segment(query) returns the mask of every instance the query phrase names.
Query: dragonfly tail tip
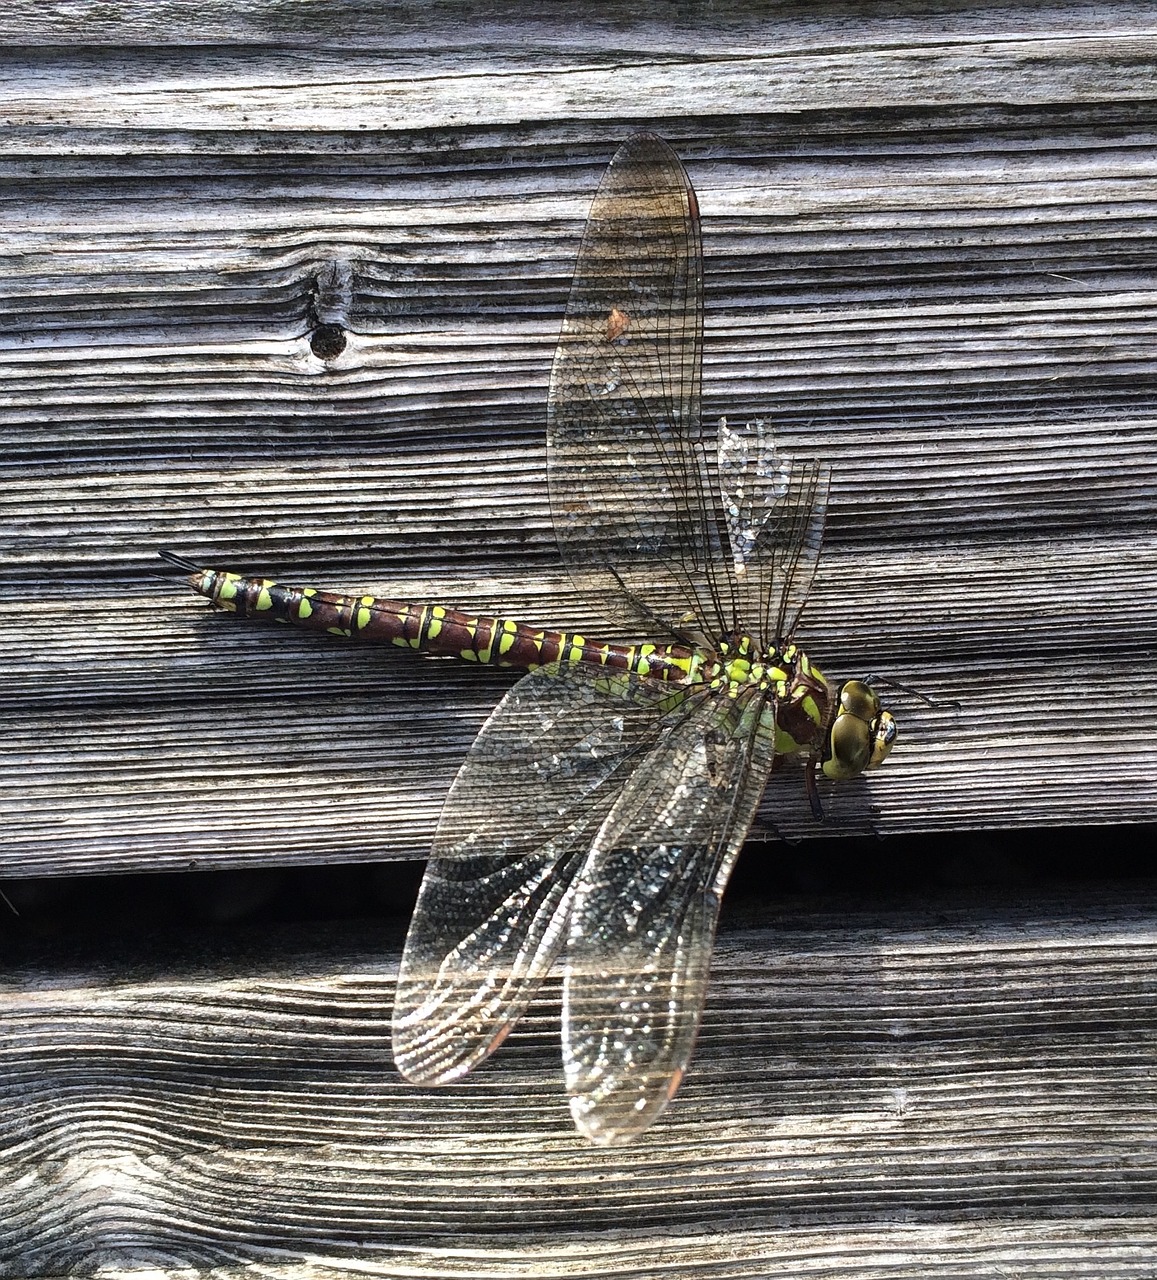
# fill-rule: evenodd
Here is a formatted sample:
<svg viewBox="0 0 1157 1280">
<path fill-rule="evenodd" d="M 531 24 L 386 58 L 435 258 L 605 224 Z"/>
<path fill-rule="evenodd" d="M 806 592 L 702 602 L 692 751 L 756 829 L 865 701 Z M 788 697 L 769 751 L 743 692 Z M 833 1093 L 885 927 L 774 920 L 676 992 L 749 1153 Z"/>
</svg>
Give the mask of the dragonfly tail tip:
<svg viewBox="0 0 1157 1280">
<path fill-rule="evenodd" d="M 200 566 L 185 558 L 167 550 L 161 550 L 157 552 L 161 559 L 176 568 L 188 573 L 200 573 Z"/>
</svg>

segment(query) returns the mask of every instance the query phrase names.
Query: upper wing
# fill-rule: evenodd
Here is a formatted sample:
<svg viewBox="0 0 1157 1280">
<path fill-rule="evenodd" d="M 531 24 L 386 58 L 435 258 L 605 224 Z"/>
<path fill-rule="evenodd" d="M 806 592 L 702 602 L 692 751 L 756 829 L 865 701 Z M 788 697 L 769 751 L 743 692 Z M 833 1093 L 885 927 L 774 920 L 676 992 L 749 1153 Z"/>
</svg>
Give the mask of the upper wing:
<svg viewBox="0 0 1157 1280">
<path fill-rule="evenodd" d="M 597 834 L 574 891 L 565 959 L 564 1016 L 564 1066 L 574 1122 L 591 1140 L 604 1144 L 628 1142 L 653 1122 L 677 1089 L 692 1052 L 701 1016 L 721 895 L 751 822 L 774 759 L 774 703 L 768 694 L 753 689 L 736 699 L 713 697 L 696 702 L 681 722 L 670 726 L 627 782 Z"/>
<path fill-rule="evenodd" d="M 723 421 L 719 425 L 717 470 L 741 627 L 766 649 L 782 645 L 790 636 L 810 589 L 822 544 L 830 476 L 829 467 L 813 460 L 789 458 L 778 451 L 770 424 L 760 418 L 736 430 Z"/>
<path fill-rule="evenodd" d="M 447 797 L 404 949 L 393 1015 L 393 1055 L 400 1072 L 414 1082 L 442 1082 L 467 1072 L 495 1048 L 518 1016 L 563 945 L 575 878 L 594 837 L 625 782 L 658 735 L 672 689 L 631 676 L 612 676 L 598 668 L 545 669 L 526 675 L 510 689 L 477 736 Z"/>
<path fill-rule="evenodd" d="M 552 371 L 548 407 L 548 477 L 556 538 L 579 591 L 620 626 L 654 630 L 656 623 L 692 641 L 712 642 L 740 630 L 770 647 L 787 639 L 808 592 L 822 540 L 828 481 L 828 469 L 813 461 L 792 461 L 777 453 L 770 424 L 759 420 L 738 431 L 721 424 L 717 443 L 701 426 L 701 384 L 703 311 L 701 238 L 696 198 L 677 156 L 655 135 L 641 134 L 627 140 L 612 159 L 591 206 Z"/>
<path fill-rule="evenodd" d="M 548 407 L 548 476 L 555 535 L 576 587 L 619 625 L 654 630 L 656 622 L 691 639 L 715 638 L 731 631 L 726 562 L 721 561 L 716 493 L 701 435 L 700 394 L 702 351 L 702 250 L 696 198 L 678 158 L 658 136 L 640 133 L 622 145 L 610 163 L 593 202 L 582 241 L 551 377 Z"/>
</svg>

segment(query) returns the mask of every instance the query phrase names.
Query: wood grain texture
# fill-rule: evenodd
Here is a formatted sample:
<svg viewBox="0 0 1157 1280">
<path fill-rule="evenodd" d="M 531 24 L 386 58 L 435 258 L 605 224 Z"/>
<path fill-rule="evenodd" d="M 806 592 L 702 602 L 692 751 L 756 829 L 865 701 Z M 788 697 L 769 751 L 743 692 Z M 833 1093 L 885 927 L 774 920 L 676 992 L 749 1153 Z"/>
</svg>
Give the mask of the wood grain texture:
<svg viewBox="0 0 1157 1280">
<path fill-rule="evenodd" d="M 585 5 L 582 24 L 522 4 L 256 3 L 245 5 L 45 3 L 1 12 L 0 301 L 0 877 L 305 864 L 422 856 L 447 787 L 475 732 L 512 677 L 215 618 L 157 570 L 160 546 L 226 566 L 597 629 L 553 550 L 543 471 L 546 383 L 579 236 L 602 166 L 627 133 L 655 128 L 682 154 L 701 198 L 707 256 L 706 411 L 736 420 L 772 414 L 785 441 L 835 467 L 829 538 L 801 639 L 830 675 L 885 673 L 938 699 L 935 709 L 895 693 L 902 738 L 885 771 L 828 795 L 825 832 L 931 833 L 989 828 L 1157 820 L 1149 710 L 1157 693 L 1157 94 L 1157 26 L 1149 3 L 813 5 Z M 581 1147 L 564 1111 L 552 993 L 477 1078 L 429 1093 L 403 1085 L 388 1062 L 388 1015 L 400 938 L 388 930 L 145 938 L 123 955 L 61 942 L 5 961 L 0 999 L 0 1275 L 478 1276 L 1150 1277 L 1157 1241 L 1153 1115 L 1155 907 L 1151 887 L 1083 900 L 780 909 L 726 920 L 702 1042 L 677 1105 L 635 1151 Z M 772 778 L 763 826 L 801 839 L 815 833 L 796 777 Z M 319 346 L 323 325 L 341 327 L 344 347 Z"/>
<path fill-rule="evenodd" d="M 389 1062 L 386 1030 L 398 952 L 380 930 L 165 940 L 118 959 L 64 952 L 5 966 L 0 1141 L 6 1160 L 0 1275 L 178 1273 L 281 1275 L 462 1276 L 698 1275 L 855 1277 L 1149 1275 L 1156 1242 L 1157 1153 L 1153 1150 L 1157 902 L 1151 890 L 1128 898 L 1091 895 L 1079 910 L 1063 903 L 936 902 L 888 910 L 835 901 L 819 911 L 792 904 L 747 930 L 739 919 L 722 934 L 711 999 L 692 1073 L 672 1109 L 636 1148 L 594 1151 L 572 1134 L 560 1080 L 557 989 L 550 990 L 492 1063 L 465 1082 L 426 1091 L 403 1084 Z"/>
</svg>

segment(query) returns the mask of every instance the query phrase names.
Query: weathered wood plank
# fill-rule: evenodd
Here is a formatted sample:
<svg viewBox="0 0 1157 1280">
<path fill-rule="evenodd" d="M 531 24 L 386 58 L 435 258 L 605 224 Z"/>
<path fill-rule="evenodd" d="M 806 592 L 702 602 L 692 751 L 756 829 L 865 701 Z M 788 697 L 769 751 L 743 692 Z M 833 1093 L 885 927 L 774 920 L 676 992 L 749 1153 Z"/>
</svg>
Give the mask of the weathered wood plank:
<svg viewBox="0 0 1157 1280">
<path fill-rule="evenodd" d="M 162 584 L 113 620 L 100 601 L 76 606 L 77 630 L 44 644 L 57 604 L 32 607 L 12 633 L 14 683 L 34 702 L 8 724 L 6 747 L 23 765 L 0 778 L 8 874 L 82 874 L 129 867 L 160 869 L 397 856 L 421 856 L 429 842 L 442 797 L 475 733 L 514 676 L 242 624 L 200 611 L 194 601 L 172 602 L 172 619 L 157 610 L 156 600 L 171 598 Z M 1064 606 L 1046 634 L 1047 615 L 1025 600 L 991 613 L 966 609 L 974 630 L 953 630 L 953 597 L 921 601 L 928 611 L 947 606 L 947 616 L 923 633 L 923 645 L 934 650 L 938 635 L 965 651 L 949 660 L 914 646 L 904 662 L 905 627 L 863 652 L 864 665 L 899 671 L 937 697 L 963 704 L 929 709 L 899 694 L 904 738 L 887 770 L 855 784 L 823 788 L 829 820 L 821 829 L 813 823 L 795 770 L 772 781 L 763 822 L 794 838 L 837 833 L 882 834 L 1047 823 L 1061 813 L 1072 823 L 1151 820 L 1157 808 L 1148 741 L 1123 730 L 1117 701 L 1093 699 L 1082 705 L 1060 692 L 1063 682 L 1094 689 L 1105 677 L 1102 619 L 1090 618 L 1088 656 L 1066 652 L 1077 621 Z M 1114 679 L 1117 699 L 1144 705 L 1156 677 L 1152 657 L 1138 652 Z M 1122 565 L 1118 581 L 1131 577 L 1142 614 L 1155 608 L 1147 586 L 1157 568 L 1153 553 Z M 853 640 L 837 622 L 813 652 L 853 654 Z M 1027 665 L 1017 636 L 1035 620 L 1049 639 Z M 1055 601 L 1067 596 L 1072 565 L 1066 555 L 1045 580 Z M 1086 560 L 1090 575 L 1100 572 L 1096 546 Z M 75 722 L 64 739 L 55 729 L 62 717 Z M 881 589 L 877 616 L 885 617 L 890 603 Z M 341 840 L 319 838 L 323 830 L 341 831 Z"/>
<path fill-rule="evenodd" d="M 430 1091 L 404 1085 L 389 1064 L 387 1032 L 397 939 L 378 930 L 161 940 L 118 959 L 83 949 L 8 962 L 0 999 L 5 1107 L 0 1112 L 6 1209 L 0 1224 L 0 1276 L 254 1267 L 253 1275 L 323 1274 L 352 1265 L 372 1275 L 459 1275 L 471 1267 L 499 1275 L 681 1274 L 846 1277 L 1000 1274 L 1145 1276 L 1157 1239 L 1152 1062 L 1157 1033 L 1157 901 L 1151 888 L 1124 896 L 1089 894 L 1081 907 L 1039 900 L 1025 906 L 941 901 L 888 911 L 843 902 L 762 910 L 759 931 L 724 926 L 707 1015 L 693 1070 L 670 1114 L 635 1149 L 593 1151 L 573 1136 L 563 1098 L 557 1043 L 557 992 L 549 993 L 492 1063 L 466 1082 Z"/>
<path fill-rule="evenodd" d="M 926 23 L 905 31 L 880 20 L 821 25 L 812 18 L 770 27 L 761 14 L 745 14 L 734 27 L 688 24 L 648 48 L 659 23 L 632 24 L 626 6 L 613 6 L 626 29 L 575 28 L 564 20 L 513 23 L 493 20 L 459 30 L 439 48 L 430 41 L 418 69 L 408 48 L 311 47 L 305 63 L 297 51 L 276 45 L 238 58 L 227 47 L 198 50 L 140 47 L 131 61 L 118 49 L 57 57 L 46 51 L 21 75 L 9 78 L 0 100 L 12 125 L 62 125 L 171 130 L 176 122 L 193 129 L 260 131 L 360 128 L 410 130 L 521 127 L 529 121 L 624 121 L 657 103 L 668 116 L 919 107 L 965 104 L 1007 106 L 1011 80 L 1020 105 L 1149 99 L 1139 71 L 1153 58 L 1156 36 L 1144 5 L 1119 5 L 1109 31 L 1087 23 L 1088 5 L 1059 5 L 1036 17 L 1026 32 L 1024 6 L 1005 6 L 978 23 L 985 6 L 976 6 L 963 22 L 933 27 L 953 5 L 921 5 Z M 1077 35 L 1071 28 L 1074 17 L 1086 28 Z"/>
<path fill-rule="evenodd" d="M 503 679 L 374 658 L 198 620 L 191 604 L 150 577 L 157 545 L 252 569 L 520 613 L 542 621 L 596 626 L 556 569 L 543 481 L 542 422 L 547 372 L 579 229 L 610 144 L 638 122 L 663 128 L 685 152 L 706 216 L 710 313 L 707 360 L 709 412 L 772 413 L 788 442 L 831 459 L 837 471 L 827 554 L 803 639 L 832 672 L 878 670 L 964 706 L 950 716 L 901 702 L 902 746 L 890 768 L 842 809 L 848 831 L 1154 818 L 1157 798 L 1145 736 L 1122 732 L 1119 704 L 1154 693 L 1154 341 L 1155 125 L 1144 33 L 1095 27 L 1065 37 L 939 49 L 1018 107 L 945 100 L 956 81 L 912 67 L 934 50 L 883 51 L 848 33 L 839 73 L 866 85 L 889 58 L 907 93 L 923 87 L 923 110 L 858 97 L 836 108 L 810 77 L 833 53 L 770 59 L 795 88 L 780 100 L 766 86 L 735 119 L 679 115 L 660 75 L 634 104 L 664 104 L 642 118 L 552 120 L 541 103 L 518 128 L 502 124 L 498 100 L 525 71 L 502 62 L 482 88 L 465 62 L 446 62 L 493 109 L 491 124 L 440 132 L 324 133 L 300 118 L 301 56 L 228 52 L 44 53 L 20 102 L 27 130 L 9 132 L 12 340 L 0 376 L 9 411 L 0 429 L 10 480 L 0 497 L 12 619 L 4 635 L 0 687 L 8 690 L 3 867 L 10 874 L 415 853 L 425 847 L 446 782 Z M 337 261 L 351 269 L 348 345 L 328 362 L 310 350 L 319 276 Z M 239 132 L 244 103 L 205 98 L 275 65 L 276 120 Z M 377 51 L 348 63 L 349 103 L 391 71 L 419 97 L 433 85 Z M 300 815 L 325 805 L 351 835 L 336 849 L 271 819 L 284 804 Z M 143 152 L 141 121 L 162 66 L 166 127 Z M 1031 109 L 1027 61 L 1054 97 L 1047 113 Z M 316 77 L 335 74 L 345 58 L 315 49 L 306 59 Z M 90 133 L 133 155 L 129 164 L 93 156 Z M 223 816 L 211 797 L 245 793 L 246 817 Z M 699 107 L 734 110 L 724 78 Z M 1111 679 L 1114 698 L 1085 700 Z M 780 829 L 807 834 L 792 812 Z"/>
<path fill-rule="evenodd" d="M 958 708 L 900 702 L 903 738 L 887 770 L 831 799 L 828 832 L 906 832 L 1157 818 L 1157 787 L 1145 714 L 1156 694 L 1157 102 L 1150 4 L 896 4 L 883 19 L 850 3 L 763 12 L 730 2 L 654 17 L 628 5 L 587 6 L 581 26 L 518 6 L 130 4 L 49 4 L 0 12 L 4 286 L 0 332 L 0 559 L 5 585 L 0 647 L 0 875 L 279 865 L 421 854 L 452 772 L 508 677 L 229 624 L 153 576 L 157 545 L 336 586 L 365 586 L 594 629 L 557 567 L 542 476 L 546 377 L 582 221 L 603 163 L 632 128 L 657 128 L 684 154 L 703 206 L 708 256 L 708 412 L 772 415 L 789 442 L 836 465 L 829 544 L 803 640 L 828 670 L 891 674 Z M 1133 885 L 1123 894 L 1008 906 L 782 907 L 726 919 L 703 1040 L 673 1113 L 634 1151 L 590 1151 L 573 1136 L 564 1107 L 551 993 L 489 1068 L 438 1093 L 404 1087 L 388 1062 L 388 1021 L 399 930 L 196 935 L 66 949 L 58 939 L 5 964 L 0 1045 L 0 1274 L 462 1275 L 1150 1276 L 1154 1252 L 1154 894 Z M 794 778 L 773 779 L 766 818 L 785 834 L 811 834 Z M 325 312 L 320 281 L 340 263 L 350 268 L 349 306 Z M 318 358 L 315 328 L 336 313 L 348 332 L 340 355 Z"/>
<path fill-rule="evenodd" d="M 1001 34 L 1110 38 L 1150 28 L 1151 10 L 1142 0 L 1060 0 L 1027 6 L 1022 3 L 961 4 L 953 0 L 896 0 L 886 12 L 854 3 L 781 5 L 772 18 L 741 0 L 715 0 L 709 20 L 693 5 L 657 10 L 604 0 L 589 5 L 589 20 L 576 24 L 568 14 L 547 6 L 529 10 L 518 0 L 435 0 L 417 9 L 403 0 L 375 0 L 336 13 L 326 6 L 295 6 L 289 13 L 279 0 L 256 0 L 242 10 L 176 2 L 161 13 L 147 0 L 127 0 L 113 9 L 101 4 L 51 0 L 33 10 L 16 10 L 0 15 L 0 35 L 29 47 L 71 44 L 98 57 L 104 47 L 152 50 L 178 65 L 187 50 L 178 41 L 207 44 L 209 53 L 235 45 L 318 51 L 361 48 L 380 53 L 384 33 L 395 38 L 390 48 L 409 54 L 415 48 L 428 58 L 444 48 L 468 53 L 478 49 L 502 50 L 510 58 L 548 52 L 648 51 L 690 57 L 716 43 L 730 49 L 760 52 L 770 58 L 785 50 L 806 49 L 828 52 L 867 43 L 932 44 L 950 38 L 979 39 Z"/>
</svg>

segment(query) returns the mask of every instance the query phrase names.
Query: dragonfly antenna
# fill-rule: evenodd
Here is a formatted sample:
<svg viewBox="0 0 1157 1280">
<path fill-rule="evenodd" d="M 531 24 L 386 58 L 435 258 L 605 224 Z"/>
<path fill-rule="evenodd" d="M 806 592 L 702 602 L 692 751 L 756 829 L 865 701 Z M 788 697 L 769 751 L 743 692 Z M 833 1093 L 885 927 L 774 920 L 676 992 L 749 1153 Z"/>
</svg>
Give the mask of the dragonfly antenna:
<svg viewBox="0 0 1157 1280">
<path fill-rule="evenodd" d="M 883 687 L 892 688 L 917 698 L 927 706 L 934 709 L 953 708 L 958 708 L 962 705 L 958 700 L 944 701 L 937 701 L 930 698 L 917 689 L 892 678 L 869 674 L 863 677 L 863 682 L 871 687 Z"/>
</svg>

